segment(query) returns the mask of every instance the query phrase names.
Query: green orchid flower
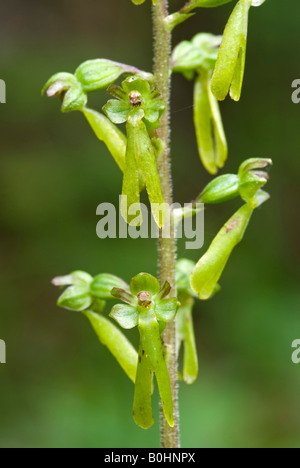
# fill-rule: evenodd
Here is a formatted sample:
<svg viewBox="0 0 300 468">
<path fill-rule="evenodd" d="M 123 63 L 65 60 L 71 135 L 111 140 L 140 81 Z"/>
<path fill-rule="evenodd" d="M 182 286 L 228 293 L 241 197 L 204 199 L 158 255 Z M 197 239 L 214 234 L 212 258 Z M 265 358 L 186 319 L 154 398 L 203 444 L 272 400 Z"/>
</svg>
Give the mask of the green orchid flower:
<svg viewBox="0 0 300 468">
<path fill-rule="evenodd" d="M 240 100 L 244 76 L 246 56 L 247 39 L 248 31 L 248 21 L 249 11 L 251 6 L 259 6 L 266 0 L 239 0 L 234 9 L 225 28 L 224 34 L 212 80 L 211 86 L 212 92 L 216 98 L 220 101 L 224 100 L 229 93 L 231 98 L 236 101 Z"/>
<path fill-rule="evenodd" d="M 107 347 L 129 378 L 134 384 L 136 377 L 138 356 L 135 349 L 120 330 L 110 321 L 101 314 L 105 307 L 107 300 L 114 300 L 110 292 L 114 287 L 129 289 L 129 286 L 121 279 L 113 275 L 107 274 L 100 274 L 94 278 L 86 272 L 80 271 L 76 271 L 68 275 L 54 278 L 52 282 L 53 285 L 66 288 L 59 298 L 57 305 L 68 310 L 69 310 L 83 313 L 89 320 L 100 342 Z"/>
<path fill-rule="evenodd" d="M 172 396 L 168 371 L 165 359 L 161 337 L 161 333 L 167 322 L 172 321 L 176 314 L 179 306 L 177 298 L 166 299 L 172 289 L 167 282 L 161 289 L 158 280 L 149 274 L 141 273 L 132 279 L 130 283 L 130 291 L 118 288 L 112 289 L 112 295 L 116 298 L 122 300 L 126 305 L 120 304 L 113 307 L 110 316 L 116 320 L 121 327 L 128 329 L 138 327 L 140 337 L 137 372 L 133 408 L 133 412 L 135 423 L 146 430 L 154 424 L 151 402 L 153 373 L 155 374 L 165 416 L 170 426 L 174 425 Z"/>
<path fill-rule="evenodd" d="M 140 180 L 144 181 L 149 198 L 154 219 L 159 227 L 164 226 L 166 215 L 166 209 L 161 189 L 157 166 L 155 148 L 150 138 L 149 131 L 155 139 L 155 129 L 159 126 L 161 117 L 165 109 L 165 105 L 158 91 L 147 81 L 139 77 L 129 77 L 122 83 L 122 87 L 114 86 L 108 87 L 108 92 L 116 98 L 108 101 L 102 110 L 114 124 L 126 123 L 127 141 L 124 176 L 121 203 L 121 214 L 128 224 L 138 227 L 142 222 L 142 216 L 140 206 Z"/>
<path fill-rule="evenodd" d="M 181 73 L 188 79 L 192 79 L 196 76 L 194 88 L 194 122 L 197 139 L 198 149 L 201 161 L 208 172 L 212 174 L 216 174 L 218 170 L 224 166 L 228 155 L 228 148 L 220 111 L 218 102 L 211 92 L 210 85 L 212 72 L 214 68 L 218 54 L 218 49 L 221 42 L 221 37 L 210 34 L 197 34 L 191 41 L 185 41 L 179 44 L 173 51 L 171 62 L 172 71 Z"/>
<path fill-rule="evenodd" d="M 106 116 L 87 107 L 88 97 L 88 93 L 104 89 L 115 82 L 119 77 L 125 73 L 133 75 L 138 75 L 151 81 L 153 79 L 153 75 L 140 70 L 132 66 L 105 59 L 88 60 L 81 64 L 77 69 L 74 74 L 66 73 L 59 73 L 52 76 L 47 82 L 42 90 L 42 94 L 47 94 L 48 98 L 56 96 L 60 98 L 62 102 L 61 109 L 63 113 L 74 111 L 81 111 L 99 140 L 104 142 L 122 172 L 125 172 L 126 164 L 125 160 L 126 156 L 126 152 L 127 138 Z M 141 181 L 140 185 L 141 189 L 144 189 L 145 184 Z"/>
<path fill-rule="evenodd" d="M 242 163 L 237 174 L 226 174 L 216 178 L 206 186 L 198 198 L 197 203 L 212 204 L 223 203 L 238 197 L 239 196 L 253 208 L 255 208 L 257 203 L 256 194 L 269 180 L 269 174 L 263 170 L 273 163 L 271 159 L 257 158 L 251 158 Z"/>
</svg>

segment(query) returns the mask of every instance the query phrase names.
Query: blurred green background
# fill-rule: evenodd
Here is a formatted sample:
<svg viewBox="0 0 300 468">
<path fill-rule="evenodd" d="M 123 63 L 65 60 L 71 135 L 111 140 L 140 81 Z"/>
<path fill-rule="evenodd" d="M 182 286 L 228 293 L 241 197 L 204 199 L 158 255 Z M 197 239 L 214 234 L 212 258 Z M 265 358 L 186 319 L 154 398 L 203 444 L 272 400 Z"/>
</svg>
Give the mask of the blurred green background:
<svg viewBox="0 0 300 468">
<path fill-rule="evenodd" d="M 0 105 L 1 287 L 0 337 L 7 342 L 7 365 L 0 365 L 0 447 L 155 447 L 159 445 L 159 429 L 157 395 L 154 402 L 156 425 L 146 432 L 136 427 L 131 416 L 133 387 L 106 350 L 100 346 L 87 321 L 81 315 L 56 309 L 58 291 L 49 283 L 52 277 L 80 268 L 92 273 L 111 272 L 128 279 L 140 271 L 157 272 L 156 245 L 155 240 L 99 240 L 96 236 L 96 206 L 103 201 L 117 203 L 121 185 L 121 174 L 104 146 L 98 142 L 80 113 L 61 115 L 58 101 L 41 98 L 40 89 L 49 76 L 58 71 L 73 71 L 83 60 L 104 57 L 151 70 L 152 59 L 150 2 L 138 8 L 128 0 L 44 0 L 12 0 L 1 4 L 0 41 L 0 77 L 7 82 L 7 105 Z M 235 172 L 243 159 L 256 156 L 273 157 L 274 163 L 268 188 L 272 195 L 271 201 L 256 212 L 243 243 L 236 251 L 222 279 L 222 292 L 211 301 L 198 304 L 195 316 L 200 362 L 199 379 L 193 386 L 180 385 L 182 447 L 300 447 L 300 367 L 291 363 L 291 342 L 300 337 L 298 188 L 299 184 L 299 107 L 291 102 L 291 82 L 300 77 L 299 0 L 268 0 L 265 5 L 251 10 L 246 78 L 241 102 L 237 104 L 228 100 L 221 106 L 230 148 L 230 157 L 225 171 Z M 173 134 L 172 150 L 175 200 L 182 203 L 191 200 L 210 179 L 201 166 L 197 153 L 192 120 L 192 86 L 179 75 L 174 77 L 172 102 Z M 221 33 L 232 8 L 231 4 L 217 9 L 199 10 L 198 15 L 176 30 L 174 44 L 199 32 Z M 240 203 L 232 202 L 206 211 L 206 246 Z M 197 260 L 202 252 L 184 250 L 184 244 L 179 242 L 178 254 Z M 104 92 L 91 97 L 91 104 L 98 109 L 105 101 Z M 174 11 L 184 2 L 171 0 Z"/>
</svg>

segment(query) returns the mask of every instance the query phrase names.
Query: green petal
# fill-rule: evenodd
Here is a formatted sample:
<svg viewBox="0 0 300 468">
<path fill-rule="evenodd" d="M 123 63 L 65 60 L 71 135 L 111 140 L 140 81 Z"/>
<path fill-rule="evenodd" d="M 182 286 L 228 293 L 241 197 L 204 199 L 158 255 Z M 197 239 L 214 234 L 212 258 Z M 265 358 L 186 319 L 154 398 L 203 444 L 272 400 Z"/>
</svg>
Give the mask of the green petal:
<svg viewBox="0 0 300 468">
<path fill-rule="evenodd" d="M 149 274 L 145 273 L 141 273 L 131 279 L 130 285 L 130 289 L 131 293 L 135 296 L 141 292 L 148 292 L 153 296 L 157 294 L 160 290 L 160 284 L 158 280 L 153 276 Z"/>
<path fill-rule="evenodd" d="M 118 362 L 124 371 L 132 381 L 134 384 L 136 377 L 138 355 L 136 351 L 121 331 L 116 328 L 114 324 L 102 316 L 88 311 L 83 313 L 86 315 L 94 329 L 101 343 L 106 346 Z"/>
<path fill-rule="evenodd" d="M 76 77 L 83 87 L 84 91 L 89 92 L 93 91 L 107 88 L 111 84 L 117 80 L 122 74 L 126 72 L 125 65 L 120 64 L 106 59 L 98 59 L 94 60 L 90 60 L 83 63 L 78 67 L 75 73 Z"/>
<path fill-rule="evenodd" d="M 145 99 L 150 93 L 150 85 L 148 81 L 138 76 L 131 76 L 122 82 L 122 87 L 127 94 L 128 94 L 133 91 L 138 91 Z"/>
<path fill-rule="evenodd" d="M 112 299 L 111 292 L 113 288 L 120 288 L 127 289 L 130 287 L 122 279 L 110 274 L 100 274 L 95 277 L 90 286 L 90 291 L 93 296 L 102 299 Z"/>
<path fill-rule="evenodd" d="M 92 299 L 86 286 L 70 286 L 61 295 L 58 300 L 57 305 L 66 309 L 69 310 L 81 312 L 89 308 L 92 303 Z"/>
<path fill-rule="evenodd" d="M 120 304 L 113 307 L 112 311 L 111 311 L 110 315 L 122 328 L 127 329 L 131 329 L 137 326 L 138 324 L 138 312 L 136 308 L 132 306 Z"/>
</svg>

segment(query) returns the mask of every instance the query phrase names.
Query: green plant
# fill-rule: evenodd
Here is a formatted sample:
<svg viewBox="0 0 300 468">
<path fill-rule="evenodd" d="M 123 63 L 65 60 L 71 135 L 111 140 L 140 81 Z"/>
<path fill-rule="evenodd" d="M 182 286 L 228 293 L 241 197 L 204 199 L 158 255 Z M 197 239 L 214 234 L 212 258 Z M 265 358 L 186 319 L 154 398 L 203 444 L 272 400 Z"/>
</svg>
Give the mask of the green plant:
<svg viewBox="0 0 300 468">
<path fill-rule="evenodd" d="M 197 380 L 198 362 L 192 316 L 195 299 L 207 300 L 220 290 L 219 281 L 233 250 L 241 241 L 254 210 L 270 197 L 262 189 L 268 180 L 268 173 L 263 170 L 273 162 L 269 159 L 248 159 L 240 167 L 238 173 L 221 175 L 205 187 L 195 202 L 181 211 L 180 216 L 187 217 L 197 211 L 197 203 L 213 204 L 227 202 L 240 196 L 244 203 L 222 228 L 197 264 L 185 259 L 176 262 L 176 239 L 172 228 L 168 237 L 162 235 L 168 209 L 172 204 L 172 188 L 170 170 L 169 113 L 170 77 L 172 73 L 181 73 L 189 80 L 194 80 L 194 120 L 200 158 L 209 173 L 216 174 L 225 164 L 229 154 L 218 101 L 224 100 L 228 93 L 236 102 L 240 99 L 244 74 L 249 10 L 251 6 L 260 6 L 266 0 L 238 0 L 226 26 L 223 37 L 205 33 L 198 34 L 190 41 L 181 42 L 171 53 L 171 40 L 172 30 L 195 13 L 196 7 L 211 8 L 220 6 L 233 0 L 191 0 L 178 12 L 169 15 L 167 0 L 153 0 L 155 73 L 148 73 L 131 66 L 102 59 L 85 62 L 73 73 L 57 73 L 45 84 L 44 91 L 49 97 L 58 96 L 62 99 L 62 112 L 81 111 L 99 140 L 104 142 L 123 174 L 121 213 L 127 223 L 136 226 L 143 222 L 139 193 L 146 189 L 155 221 L 160 229 L 159 250 L 159 279 L 142 272 L 132 279 L 129 286 L 125 281 L 110 274 L 101 274 L 95 277 L 80 271 L 53 280 L 54 285 L 66 288 L 58 300 L 58 306 L 83 313 L 90 321 L 101 343 L 109 349 L 130 379 L 135 383 L 134 402 L 134 419 L 139 426 L 146 429 L 153 424 L 151 401 L 154 374 L 158 384 L 162 405 L 161 430 L 163 447 L 180 447 L 177 384 L 178 374 L 177 370 L 178 354 L 183 344 L 184 351 L 183 380 L 189 384 Z M 138 353 L 118 327 L 105 314 L 107 303 L 116 299 L 122 303 L 113 306 L 109 315 L 123 329 L 138 328 L 140 339 Z M 103 108 L 103 114 L 87 108 L 89 93 L 104 88 L 112 97 Z M 171 211 L 171 228 L 176 222 L 175 211 Z M 118 128 L 118 124 L 125 124 L 126 135 Z M 131 0 L 138 6 L 146 0 Z M 120 87 L 114 83 L 124 75 Z"/>
</svg>

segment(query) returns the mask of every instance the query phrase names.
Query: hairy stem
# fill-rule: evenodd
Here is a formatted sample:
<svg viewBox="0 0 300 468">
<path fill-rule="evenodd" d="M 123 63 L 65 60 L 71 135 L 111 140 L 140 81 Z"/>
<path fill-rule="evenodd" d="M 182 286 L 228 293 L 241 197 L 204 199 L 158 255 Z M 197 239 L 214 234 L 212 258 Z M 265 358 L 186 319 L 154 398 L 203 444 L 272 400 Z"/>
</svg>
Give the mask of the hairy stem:
<svg viewBox="0 0 300 468">
<path fill-rule="evenodd" d="M 164 98 L 167 108 L 162 118 L 160 127 L 158 130 L 158 137 L 163 140 L 165 144 L 165 151 L 159 162 L 159 172 L 162 191 L 165 203 L 171 206 L 173 202 L 170 151 L 170 114 L 169 110 L 170 98 L 170 77 L 169 66 L 171 50 L 171 33 L 168 31 L 165 19 L 168 14 L 168 0 L 158 0 L 156 6 L 153 7 L 154 13 L 153 21 L 154 23 L 154 68 L 156 84 Z M 173 321 L 167 325 L 166 329 L 163 335 L 163 339 L 166 351 L 166 358 L 171 384 L 174 409 L 174 428 L 170 427 L 161 410 L 161 443 L 163 448 L 177 448 L 180 446 L 179 431 L 178 393 L 177 382 L 177 362 L 176 339 L 176 323 Z M 176 246 L 176 240 L 172 234 L 170 238 L 159 238 L 159 272 L 160 280 L 162 284 L 167 280 L 175 289 Z M 173 293 L 176 293 L 173 288 Z"/>
</svg>

